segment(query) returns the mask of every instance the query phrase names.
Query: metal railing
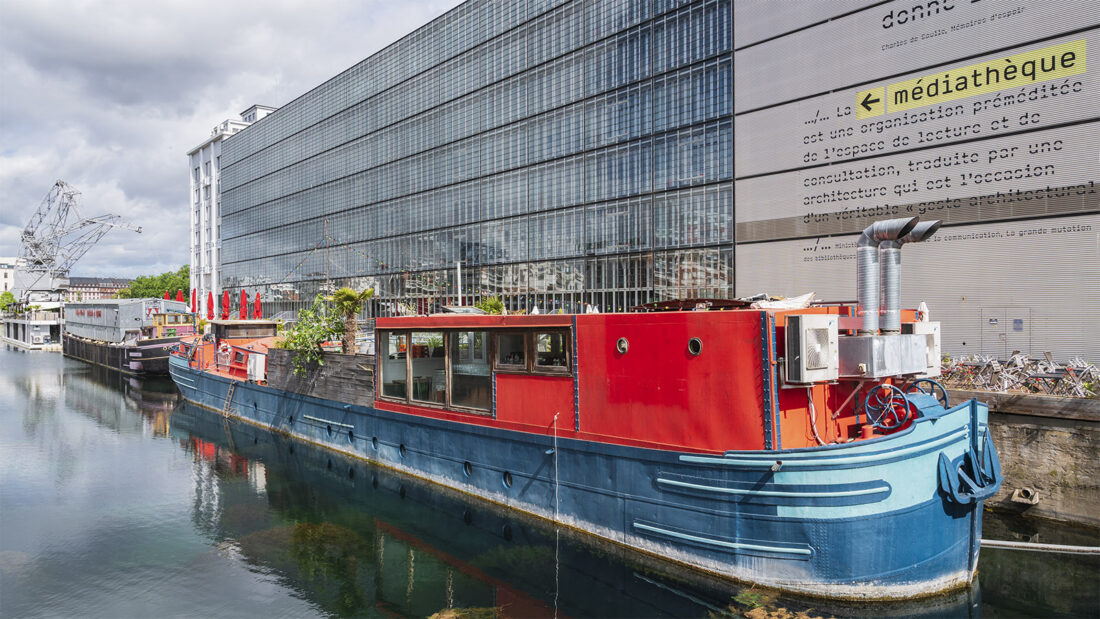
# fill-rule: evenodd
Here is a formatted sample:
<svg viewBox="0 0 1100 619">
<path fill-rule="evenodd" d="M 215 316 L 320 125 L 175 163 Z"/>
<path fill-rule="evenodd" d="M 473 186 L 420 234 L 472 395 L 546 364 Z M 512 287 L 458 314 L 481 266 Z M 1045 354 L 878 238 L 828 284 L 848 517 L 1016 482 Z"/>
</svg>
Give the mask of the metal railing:
<svg viewBox="0 0 1100 619">
<path fill-rule="evenodd" d="M 975 355 L 954 360 L 947 359 L 943 362 L 940 382 L 947 388 L 1013 393 L 1023 393 L 1082 398 L 1094 398 L 1100 390 L 1100 369 L 1078 356 L 1062 366 L 1053 360 L 1050 353 L 1046 353 L 1044 359 L 1036 359 L 1020 354 L 1013 355 L 1007 362 L 1001 362 L 990 356 Z"/>
</svg>

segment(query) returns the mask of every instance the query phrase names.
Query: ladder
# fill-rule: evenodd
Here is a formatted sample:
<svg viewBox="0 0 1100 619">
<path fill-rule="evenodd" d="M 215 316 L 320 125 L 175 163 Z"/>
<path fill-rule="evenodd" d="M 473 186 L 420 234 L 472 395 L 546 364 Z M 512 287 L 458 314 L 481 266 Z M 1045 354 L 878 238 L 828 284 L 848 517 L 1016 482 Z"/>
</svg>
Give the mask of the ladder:
<svg viewBox="0 0 1100 619">
<path fill-rule="evenodd" d="M 233 381 L 229 385 L 225 402 L 221 412 L 223 419 L 223 424 L 230 449 L 235 452 L 236 450 L 232 436 L 230 424 L 230 409 L 237 382 Z"/>
</svg>

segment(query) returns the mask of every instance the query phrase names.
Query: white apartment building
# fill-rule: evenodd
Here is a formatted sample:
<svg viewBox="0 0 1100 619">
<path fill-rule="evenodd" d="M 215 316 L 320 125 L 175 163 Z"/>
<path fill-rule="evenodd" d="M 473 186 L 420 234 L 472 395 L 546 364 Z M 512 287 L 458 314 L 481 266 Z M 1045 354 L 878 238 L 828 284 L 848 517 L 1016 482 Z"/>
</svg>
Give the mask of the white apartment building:
<svg viewBox="0 0 1100 619">
<path fill-rule="evenodd" d="M 207 300 L 210 292 L 215 296 L 215 313 L 220 300 L 221 288 L 220 265 L 220 158 L 222 143 L 225 139 L 273 112 L 276 108 L 254 104 L 240 114 L 240 120 L 228 119 L 215 126 L 206 140 L 188 153 L 190 174 L 190 220 L 191 224 L 190 247 L 190 274 L 191 288 L 197 292 L 199 315 L 205 317 Z"/>
<path fill-rule="evenodd" d="M 21 259 L 16 257 L 0 257 L 0 293 L 14 289 L 14 283 L 16 267 Z"/>
</svg>

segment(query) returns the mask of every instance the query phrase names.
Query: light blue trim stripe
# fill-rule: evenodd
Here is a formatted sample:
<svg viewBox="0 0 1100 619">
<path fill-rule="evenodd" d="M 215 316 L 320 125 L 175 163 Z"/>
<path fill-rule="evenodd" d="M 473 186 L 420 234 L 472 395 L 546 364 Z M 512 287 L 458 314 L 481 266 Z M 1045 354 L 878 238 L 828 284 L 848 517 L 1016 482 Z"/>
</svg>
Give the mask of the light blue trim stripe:
<svg viewBox="0 0 1100 619">
<path fill-rule="evenodd" d="M 894 450 L 889 450 L 873 454 L 844 457 L 818 458 L 783 460 L 782 467 L 786 469 L 793 468 L 839 466 L 855 464 L 872 463 L 879 460 L 892 459 L 918 451 L 929 450 L 968 436 L 969 432 L 968 427 L 960 427 L 953 432 L 935 440 Z M 682 455 L 678 458 L 683 462 L 752 468 L 770 468 L 781 454 L 773 452 L 768 459 L 740 459 L 716 457 Z"/>
<path fill-rule="evenodd" d="M 740 495 L 763 496 L 793 498 L 826 498 L 860 496 L 881 493 L 890 491 L 890 487 L 886 485 L 854 490 L 810 492 L 756 490 L 732 488 L 705 485 L 668 479 L 658 478 L 657 483 L 711 492 Z"/>
<path fill-rule="evenodd" d="M 302 418 L 321 423 L 329 424 L 346 428 L 354 429 L 354 426 L 352 425 L 341 423 L 307 415 L 302 415 Z"/>
<path fill-rule="evenodd" d="M 780 554 L 798 555 L 808 557 L 813 555 L 812 550 L 807 548 L 793 548 L 740 543 L 696 536 L 640 523 L 636 521 L 632 524 L 635 528 L 661 535 L 733 550 L 747 550 Z"/>
</svg>

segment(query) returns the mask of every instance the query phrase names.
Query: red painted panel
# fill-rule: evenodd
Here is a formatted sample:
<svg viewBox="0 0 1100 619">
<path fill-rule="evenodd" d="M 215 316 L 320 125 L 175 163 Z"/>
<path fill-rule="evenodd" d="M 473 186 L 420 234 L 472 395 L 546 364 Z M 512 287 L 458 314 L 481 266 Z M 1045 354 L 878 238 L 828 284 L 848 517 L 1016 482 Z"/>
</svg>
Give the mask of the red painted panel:
<svg viewBox="0 0 1100 619">
<path fill-rule="evenodd" d="M 513 315 L 509 316 L 489 315 L 438 314 L 430 316 L 400 317 L 383 317 L 376 319 L 376 329 L 416 329 L 433 330 L 447 328 L 468 329 L 495 328 L 566 327 L 572 324 L 572 315 L 565 314 L 527 315 Z"/>
<path fill-rule="evenodd" d="M 572 432 L 574 425 L 574 381 L 572 376 L 550 376 L 498 373 L 496 377 L 497 419 L 502 422 L 512 422 L 537 427 L 545 432 L 551 433 L 554 415 L 558 415 L 557 427 L 559 432 Z"/>
<path fill-rule="evenodd" d="M 761 449 L 764 444 L 764 415 L 762 405 L 761 312 L 674 312 L 653 314 L 607 314 L 578 316 L 578 365 L 580 372 L 580 433 L 719 452 L 730 449 Z M 688 352 L 688 341 L 695 336 L 702 341 L 702 353 L 695 357 Z M 626 355 L 616 351 L 616 340 L 625 336 L 629 346 Z"/>
</svg>

